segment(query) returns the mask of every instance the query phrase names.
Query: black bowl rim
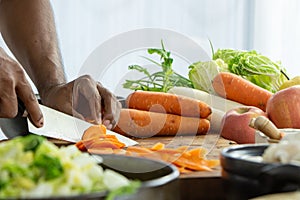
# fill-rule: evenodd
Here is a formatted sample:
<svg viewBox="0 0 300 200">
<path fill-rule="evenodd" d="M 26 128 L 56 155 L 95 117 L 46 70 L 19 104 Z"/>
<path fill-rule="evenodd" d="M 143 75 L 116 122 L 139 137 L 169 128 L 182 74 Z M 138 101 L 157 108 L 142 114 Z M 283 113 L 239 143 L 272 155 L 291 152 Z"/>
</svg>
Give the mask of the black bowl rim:
<svg viewBox="0 0 300 200">
<path fill-rule="evenodd" d="M 125 155 L 111 154 L 91 154 L 93 155 L 97 155 L 101 157 L 122 157 L 128 159 L 138 160 L 155 163 L 159 164 L 163 167 L 162 168 L 166 167 L 170 168 L 171 172 L 171 173 L 158 178 L 146 181 L 143 181 L 141 187 L 158 187 L 162 185 L 166 184 L 176 179 L 180 176 L 180 173 L 177 167 L 171 163 L 169 163 L 162 161 L 148 158 L 142 157 L 129 156 Z"/>
<path fill-rule="evenodd" d="M 288 164 L 274 162 L 274 163 L 265 162 L 261 161 L 261 162 L 250 160 L 251 159 L 239 158 L 233 154 L 238 152 L 248 152 L 248 154 L 241 154 L 241 156 L 244 155 L 244 156 L 248 155 L 261 156 L 264 150 L 270 146 L 270 144 L 240 144 L 242 145 L 237 145 L 229 147 L 224 148 L 221 152 L 220 159 L 220 161 L 222 169 L 228 172 L 233 172 L 233 173 L 249 177 L 260 176 L 261 174 L 265 169 L 278 167 L 285 168 L 295 168 L 300 169 L 300 166 L 292 163 L 286 163 Z M 254 153 L 252 152 L 261 152 L 261 154 L 251 154 L 249 153 Z"/>
</svg>

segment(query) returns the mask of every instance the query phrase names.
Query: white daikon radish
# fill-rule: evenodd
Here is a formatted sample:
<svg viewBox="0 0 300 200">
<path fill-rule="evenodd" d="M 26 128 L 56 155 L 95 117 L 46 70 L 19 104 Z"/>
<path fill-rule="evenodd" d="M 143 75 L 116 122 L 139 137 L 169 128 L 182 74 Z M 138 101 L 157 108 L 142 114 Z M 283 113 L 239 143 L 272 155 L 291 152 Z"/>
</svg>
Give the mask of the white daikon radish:
<svg viewBox="0 0 300 200">
<path fill-rule="evenodd" d="M 212 132 L 221 134 L 222 126 L 222 120 L 224 116 L 226 113 L 226 112 L 216 109 L 212 108 L 212 113 L 209 117 L 210 121 L 210 131 L 212 131 Z"/>
<path fill-rule="evenodd" d="M 244 105 L 234 101 L 228 100 L 222 97 L 210 94 L 204 91 L 203 91 L 196 89 L 184 87 L 173 87 L 167 92 L 170 93 L 175 94 L 197 99 L 202 101 L 206 103 L 212 107 L 210 108 L 212 108 L 225 112 L 234 108 L 236 108 Z"/>
</svg>

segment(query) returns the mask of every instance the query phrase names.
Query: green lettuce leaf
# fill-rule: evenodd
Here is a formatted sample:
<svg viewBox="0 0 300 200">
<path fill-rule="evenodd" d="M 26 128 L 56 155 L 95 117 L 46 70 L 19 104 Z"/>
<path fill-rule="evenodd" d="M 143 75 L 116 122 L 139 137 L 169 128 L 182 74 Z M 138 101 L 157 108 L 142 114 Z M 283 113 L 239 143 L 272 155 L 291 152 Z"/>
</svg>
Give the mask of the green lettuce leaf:
<svg viewBox="0 0 300 200">
<path fill-rule="evenodd" d="M 253 50 L 251 51 L 245 51 L 229 49 L 220 49 L 212 55 L 214 60 L 218 59 L 222 59 L 228 66 L 228 70 L 233 73 L 239 75 L 257 85 L 274 93 L 278 90 L 282 83 L 288 80 L 288 78 L 286 74 L 286 70 L 279 62 L 275 62 L 265 56 L 260 54 Z"/>
<path fill-rule="evenodd" d="M 221 59 L 217 59 L 217 60 L 208 61 L 204 62 L 196 62 L 189 66 L 189 79 L 190 79 L 192 83 L 194 88 L 200 90 L 205 91 L 211 94 L 215 94 L 214 88 L 212 86 L 212 81 L 215 76 L 221 71 L 228 71 L 228 67 L 226 63 L 222 60 Z"/>
</svg>

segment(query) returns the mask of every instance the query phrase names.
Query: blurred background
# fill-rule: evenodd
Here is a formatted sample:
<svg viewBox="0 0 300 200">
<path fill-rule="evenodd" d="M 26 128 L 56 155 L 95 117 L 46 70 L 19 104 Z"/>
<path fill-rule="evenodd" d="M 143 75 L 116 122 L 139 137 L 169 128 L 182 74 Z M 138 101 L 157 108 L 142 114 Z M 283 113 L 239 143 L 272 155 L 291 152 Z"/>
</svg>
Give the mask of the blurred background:
<svg viewBox="0 0 300 200">
<path fill-rule="evenodd" d="M 228 48 L 248 50 L 255 50 L 260 53 L 269 57 L 275 61 L 281 61 L 290 76 L 300 75 L 298 71 L 298 59 L 300 51 L 300 1 L 298 0 L 150 0 L 84 0 L 51 0 L 54 9 L 60 45 L 64 61 L 65 69 L 68 80 L 76 78 L 82 66 L 90 54 L 101 44 L 114 36 L 127 31 L 143 28 L 160 28 L 172 30 L 183 34 L 191 38 L 210 54 L 211 50 L 209 41 L 210 39 L 215 50 L 219 48 Z M 0 45 L 6 47 L 2 40 L 0 40 Z M 110 89 L 111 85 L 105 85 Z M 128 66 L 124 66 L 125 71 Z"/>
</svg>

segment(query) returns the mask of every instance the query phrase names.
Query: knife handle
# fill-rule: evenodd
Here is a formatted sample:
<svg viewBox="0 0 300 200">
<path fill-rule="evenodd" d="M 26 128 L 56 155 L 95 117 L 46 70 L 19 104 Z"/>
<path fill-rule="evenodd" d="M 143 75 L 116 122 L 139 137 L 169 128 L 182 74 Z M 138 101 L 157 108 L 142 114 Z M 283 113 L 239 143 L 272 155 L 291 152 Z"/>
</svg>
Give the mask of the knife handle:
<svg viewBox="0 0 300 200">
<path fill-rule="evenodd" d="M 23 115 L 25 111 L 25 106 L 23 102 L 18 98 L 18 112 L 15 118 L 0 118 L 0 125 L 1 129 L 4 134 L 8 139 L 29 134 L 27 119 L 27 117 L 23 117 Z"/>
<path fill-rule="evenodd" d="M 17 97 L 18 105 L 18 112 L 16 117 L 23 117 L 23 115 L 26 109 L 24 104 L 22 100 L 18 98 Z"/>
</svg>

